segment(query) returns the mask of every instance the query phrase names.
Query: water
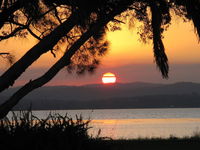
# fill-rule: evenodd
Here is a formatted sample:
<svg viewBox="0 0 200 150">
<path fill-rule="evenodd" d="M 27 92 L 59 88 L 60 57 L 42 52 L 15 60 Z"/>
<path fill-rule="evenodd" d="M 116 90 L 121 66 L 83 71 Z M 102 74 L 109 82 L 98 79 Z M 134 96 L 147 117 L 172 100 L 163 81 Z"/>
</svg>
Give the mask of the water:
<svg viewBox="0 0 200 150">
<path fill-rule="evenodd" d="M 154 137 L 158 137 L 167 138 L 173 135 L 174 136 L 179 137 L 190 136 L 196 133 L 200 132 L 200 108 L 171 108 L 167 109 L 110 109 L 88 110 L 63 110 L 51 111 L 62 114 L 67 114 L 75 119 L 75 115 L 82 115 L 85 120 L 89 118 L 92 120 L 91 125 L 93 128 L 88 131 L 94 136 L 96 135 L 99 129 L 101 129 L 101 136 L 108 137 L 115 139 L 123 138 L 124 139 L 137 138 L 141 137 L 142 138 L 148 137 L 149 138 Z M 34 111 L 34 114 L 40 118 L 45 118 L 49 113 L 49 111 Z"/>
</svg>

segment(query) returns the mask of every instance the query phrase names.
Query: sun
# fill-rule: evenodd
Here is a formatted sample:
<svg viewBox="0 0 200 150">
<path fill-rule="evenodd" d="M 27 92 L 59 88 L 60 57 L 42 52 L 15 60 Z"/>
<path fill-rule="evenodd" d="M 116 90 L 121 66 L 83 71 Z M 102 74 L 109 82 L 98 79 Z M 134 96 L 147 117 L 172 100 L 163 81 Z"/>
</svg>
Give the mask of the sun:
<svg viewBox="0 0 200 150">
<path fill-rule="evenodd" d="M 107 84 L 116 83 L 116 78 L 115 74 L 108 72 L 109 73 L 104 73 L 102 78 L 102 82 L 103 84 Z"/>
</svg>

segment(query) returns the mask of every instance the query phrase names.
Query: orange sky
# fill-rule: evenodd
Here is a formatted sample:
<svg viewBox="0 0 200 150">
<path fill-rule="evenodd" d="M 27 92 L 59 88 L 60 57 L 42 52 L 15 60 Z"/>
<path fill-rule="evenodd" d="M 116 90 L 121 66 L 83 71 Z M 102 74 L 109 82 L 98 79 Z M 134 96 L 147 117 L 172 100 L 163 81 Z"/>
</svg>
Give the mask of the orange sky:
<svg viewBox="0 0 200 150">
<path fill-rule="evenodd" d="M 156 68 L 154 70 L 160 77 L 160 75 L 153 62 L 154 58 L 153 57 L 152 46 L 151 42 L 148 44 L 144 44 L 139 41 L 139 37 L 136 33 L 137 31 L 136 29 L 130 30 L 128 29 L 128 25 L 122 25 L 122 31 L 108 32 L 107 34 L 107 38 L 110 42 L 110 49 L 107 55 L 102 59 L 102 63 L 96 74 L 89 78 L 91 78 L 92 83 L 99 82 L 100 74 L 106 71 L 112 72 L 112 67 L 114 71 L 117 68 L 129 66 L 150 65 Z M 200 68 L 198 64 L 200 64 L 200 46 L 199 44 L 191 23 L 184 23 L 179 19 L 177 18 L 173 20 L 172 24 L 169 28 L 165 33 L 164 43 L 169 60 L 171 65 L 176 64 L 184 65 L 195 64 Z M 16 60 L 21 56 L 33 45 L 37 43 L 36 39 L 30 38 L 32 39 L 17 39 L 6 41 L 0 42 L 0 50 L 3 51 L 3 50 L 12 52 L 16 56 Z M 47 53 L 32 65 L 32 68 L 41 71 L 34 71 L 34 73 L 25 75 L 26 79 L 29 80 L 28 78 L 35 78 L 31 75 L 35 74 L 37 76 L 42 73 L 42 69 L 46 68 L 57 61 L 50 53 Z M 0 67 L 6 69 L 8 66 L 1 58 L 0 63 L 2 64 Z M 80 83 L 87 84 L 91 80 L 86 80 L 86 82 L 78 81 Z M 136 81 L 134 78 L 131 80 L 122 81 L 120 82 Z M 59 52 L 57 58 L 62 55 L 62 52 Z M 74 78 L 74 84 L 76 84 L 77 77 Z M 126 75 L 120 74 L 121 78 Z M 142 82 L 143 79 L 136 78 Z M 59 76 L 55 79 L 59 80 Z M 52 83 L 56 84 L 56 80 Z M 147 73 L 151 74 L 151 72 L 145 72 Z M 141 74 L 144 73 L 142 70 Z M 125 72 L 129 75 L 130 73 Z M 1 70 L 0 74 L 3 72 Z M 23 78 L 21 76 L 21 81 Z M 116 72 L 119 74 L 119 72 L 115 71 Z M 66 84 L 68 83 L 66 80 Z"/>
<path fill-rule="evenodd" d="M 139 37 L 137 34 L 137 30 L 130 31 L 128 28 L 128 25 L 123 25 L 123 31 L 109 32 L 107 36 L 108 39 L 111 43 L 111 49 L 108 56 L 106 56 L 104 60 L 108 62 L 104 65 L 112 65 L 110 66 L 129 64 L 141 64 L 152 63 L 153 59 L 152 46 L 151 42 L 148 44 L 144 44 L 140 42 L 139 41 Z M 163 41 L 166 49 L 166 52 L 169 58 L 170 63 L 200 63 L 200 46 L 198 43 L 198 41 L 193 29 L 193 27 L 191 23 L 184 23 L 179 19 L 177 20 L 172 22 L 172 24 L 169 29 L 165 32 L 164 37 L 165 37 Z"/>
<path fill-rule="evenodd" d="M 137 34 L 137 25 L 135 29 L 129 30 L 127 24 L 122 25 L 122 31 L 108 32 L 107 34 L 107 38 L 110 43 L 110 49 L 108 54 L 103 59 L 103 65 L 110 67 L 112 66 L 116 66 L 130 64 L 141 64 L 152 63 L 153 59 L 152 47 L 151 42 L 148 44 L 146 44 L 139 42 L 139 37 Z M 172 24 L 169 28 L 164 35 L 165 36 L 164 41 L 165 46 L 167 54 L 171 63 L 200 63 L 200 53 L 198 41 L 193 29 L 192 23 L 183 23 L 181 19 L 177 18 L 176 17 L 176 21 L 174 18 Z M 16 38 L 18 39 L 8 41 L 4 41 L 0 43 L 0 50 L 10 51 L 18 58 L 24 54 L 26 50 L 32 47 L 32 46 L 38 42 L 33 38 L 26 39 L 22 39 Z M 49 58 L 52 58 L 54 59 L 50 53 L 46 54 L 32 66 L 37 67 L 45 67 L 49 65 Z M 62 53 L 63 52 L 56 54 L 61 57 Z"/>
</svg>

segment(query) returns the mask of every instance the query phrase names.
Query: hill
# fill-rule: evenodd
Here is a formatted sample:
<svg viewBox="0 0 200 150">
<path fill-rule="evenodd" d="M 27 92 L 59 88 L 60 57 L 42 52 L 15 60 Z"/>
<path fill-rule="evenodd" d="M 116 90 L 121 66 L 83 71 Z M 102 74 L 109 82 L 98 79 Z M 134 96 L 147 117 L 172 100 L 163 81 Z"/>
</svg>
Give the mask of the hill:
<svg viewBox="0 0 200 150">
<path fill-rule="evenodd" d="M 25 97 L 15 108 L 18 109 L 27 109 L 32 103 L 32 109 L 52 109 L 50 110 L 59 109 L 82 109 L 115 108 L 151 108 L 184 107 L 200 107 L 200 84 L 197 83 L 183 82 L 171 84 L 158 84 L 137 82 L 135 83 L 105 85 L 95 84 L 91 85 L 77 86 L 55 86 L 43 87 L 34 91 Z M 2 93 L 1 93 L 0 97 L 2 101 L 6 99 L 19 88 L 12 88 Z"/>
</svg>

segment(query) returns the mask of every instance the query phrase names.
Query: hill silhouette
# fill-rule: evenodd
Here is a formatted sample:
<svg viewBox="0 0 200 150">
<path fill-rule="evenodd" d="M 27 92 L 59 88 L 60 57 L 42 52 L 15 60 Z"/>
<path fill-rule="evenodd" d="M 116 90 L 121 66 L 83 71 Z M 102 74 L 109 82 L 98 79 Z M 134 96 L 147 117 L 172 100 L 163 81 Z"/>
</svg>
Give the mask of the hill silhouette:
<svg viewBox="0 0 200 150">
<path fill-rule="evenodd" d="M 133 83 L 120 84 L 106 85 L 96 84 L 80 86 L 55 86 L 43 87 L 33 92 L 25 97 L 14 109 L 28 109 L 31 103 L 33 109 L 40 110 L 51 109 L 49 110 L 62 109 L 87 109 L 124 108 L 157 108 L 180 107 L 200 107 L 200 84 L 196 83 L 185 82 L 181 82 L 172 84 L 156 84 L 150 83 L 137 82 Z M 13 88 L 8 90 L 0 95 L 2 101 L 9 97 L 13 93 L 19 88 Z"/>
</svg>

